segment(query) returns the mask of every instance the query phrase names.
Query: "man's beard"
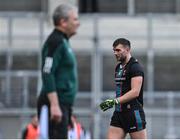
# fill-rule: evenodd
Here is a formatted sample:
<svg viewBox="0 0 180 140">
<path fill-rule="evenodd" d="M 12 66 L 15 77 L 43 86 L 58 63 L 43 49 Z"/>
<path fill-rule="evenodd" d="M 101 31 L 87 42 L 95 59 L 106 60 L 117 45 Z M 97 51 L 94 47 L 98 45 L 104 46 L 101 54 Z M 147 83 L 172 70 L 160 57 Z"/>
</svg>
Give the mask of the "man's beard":
<svg viewBox="0 0 180 140">
<path fill-rule="evenodd" d="M 116 56 L 117 61 L 122 62 L 120 63 L 125 63 L 126 59 L 126 57 L 124 56 L 118 57 Z"/>
</svg>

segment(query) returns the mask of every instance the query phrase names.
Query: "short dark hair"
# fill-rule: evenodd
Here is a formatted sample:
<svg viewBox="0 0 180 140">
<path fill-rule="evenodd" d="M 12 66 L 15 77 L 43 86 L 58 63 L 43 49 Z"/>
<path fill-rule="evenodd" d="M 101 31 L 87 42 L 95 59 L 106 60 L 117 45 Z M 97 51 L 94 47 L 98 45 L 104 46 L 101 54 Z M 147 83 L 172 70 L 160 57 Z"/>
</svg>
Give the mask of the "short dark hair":
<svg viewBox="0 0 180 140">
<path fill-rule="evenodd" d="M 130 41 L 124 38 L 119 38 L 115 40 L 113 44 L 113 46 L 114 48 L 120 44 L 121 44 L 129 48 L 131 48 L 131 44 Z"/>
</svg>

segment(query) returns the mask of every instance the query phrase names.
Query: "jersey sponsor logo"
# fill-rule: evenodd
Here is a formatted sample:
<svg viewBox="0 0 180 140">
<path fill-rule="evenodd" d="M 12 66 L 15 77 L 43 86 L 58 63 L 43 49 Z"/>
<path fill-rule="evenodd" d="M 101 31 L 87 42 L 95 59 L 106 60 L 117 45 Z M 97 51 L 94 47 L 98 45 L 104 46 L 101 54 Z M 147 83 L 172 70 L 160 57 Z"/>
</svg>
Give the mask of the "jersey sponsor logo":
<svg viewBox="0 0 180 140">
<path fill-rule="evenodd" d="M 120 81 L 126 80 L 126 77 L 119 77 L 121 78 L 117 77 L 114 79 L 117 81 L 121 80 Z"/>
<path fill-rule="evenodd" d="M 48 73 L 50 73 L 52 66 L 53 62 L 53 58 L 51 57 L 46 57 L 45 62 L 43 69 L 43 72 Z"/>
<path fill-rule="evenodd" d="M 122 84 L 122 82 L 116 82 L 116 85 L 118 85 Z"/>
<path fill-rule="evenodd" d="M 122 84 L 126 79 L 126 77 L 119 77 L 121 78 L 116 77 L 115 80 L 116 85 Z"/>
</svg>

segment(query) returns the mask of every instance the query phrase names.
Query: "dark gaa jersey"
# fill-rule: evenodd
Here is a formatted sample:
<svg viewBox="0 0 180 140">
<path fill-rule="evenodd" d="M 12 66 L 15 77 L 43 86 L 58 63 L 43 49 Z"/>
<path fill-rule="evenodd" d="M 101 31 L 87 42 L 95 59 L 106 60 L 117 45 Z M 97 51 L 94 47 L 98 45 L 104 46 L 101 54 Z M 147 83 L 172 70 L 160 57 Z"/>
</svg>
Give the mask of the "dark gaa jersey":
<svg viewBox="0 0 180 140">
<path fill-rule="evenodd" d="M 116 97 L 119 97 L 125 94 L 130 90 L 131 90 L 131 78 L 138 76 L 142 76 L 143 78 L 143 82 L 141 88 L 140 93 L 138 97 L 126 103 L 118 105 L 116 105 L 115 110 L 118 111 L 123 111 L 130 108 L 134 107 L 135 108 L 141 106 L 143 106 L 143 88 L 144 78 L 144 74 L 143 70 L 141 66 L 135 58 L 131 57 L 128 63 L 127 63 L 123 68 L 121 63 L 117 64 L 116 68 L 115 69 L 115 74 L 116 92 Z"/>
<path fill-rule="evenodd" d="M 74 101 L 75 95 L 77 91 L 78 80 L 77 79 L 77 66 L 75 56 L 70 46 L 68 38 L 65 34 L 60 31 L 56 29 L 54 29 L 54 31 L 50 34 L 43 47 L 42 52 L 42 70 L 41 68 L 42 74 L 42 87 L 41 94 L 45 95 L 51 92 L 57 92 L 60 103 L 64 104 L 68 104 L 72 105 Z"/>
</svg>

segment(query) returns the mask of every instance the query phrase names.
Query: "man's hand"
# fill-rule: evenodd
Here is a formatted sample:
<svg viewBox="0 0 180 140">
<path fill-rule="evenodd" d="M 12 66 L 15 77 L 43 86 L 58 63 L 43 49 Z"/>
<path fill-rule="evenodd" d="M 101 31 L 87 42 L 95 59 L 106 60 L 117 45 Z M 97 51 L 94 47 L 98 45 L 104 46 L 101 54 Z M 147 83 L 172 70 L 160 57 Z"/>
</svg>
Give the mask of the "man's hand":
<svg viewBox="0 0 180 140">
<path fill-rule="evenodd" d="M 62 118 L 62 114 L 63 115 L 61 110 L 59 106 L 59 105 L 54 106 L 56 105 L 51 105 L 50 109 L 51 119 L 57 122 L 61 122 Z"/>
<path fill-rule="evenodd" d="M 62 114 L 63 116 L 61 109 L 59 105 L 58 97 L 56 92 L 52 92 L 48 94 L 48 98 L 50 103 L 50 109 L 51 119 L 57 122 L 60 122 L 62 119 Z"/>
<path fill-rule="evenodd" d="M 100 107 L 103 112 L 104 111 L 105 111 L 111 108 L 116 104 L 120 104 L 119 103 L 118 99 L 108 99 L 104 101 L 100 104 Z"/>
</svg>

